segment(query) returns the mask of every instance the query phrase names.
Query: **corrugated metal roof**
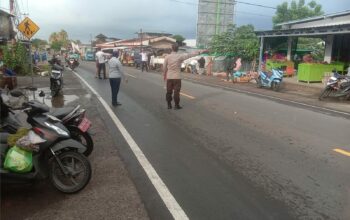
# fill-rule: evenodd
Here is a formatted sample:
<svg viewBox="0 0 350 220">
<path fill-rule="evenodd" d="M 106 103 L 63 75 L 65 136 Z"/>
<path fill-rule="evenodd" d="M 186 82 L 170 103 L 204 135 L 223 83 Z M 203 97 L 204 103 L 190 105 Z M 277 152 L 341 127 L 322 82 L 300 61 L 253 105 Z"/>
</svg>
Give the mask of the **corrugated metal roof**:
<svg viewBox="0 0 350 220">
<path fill-rule="evenodd" d="M 324 20 L 328 18 L 343 16 L 350 15 L 350 10 L 346 10 L 346 11 L 334 13 L 324 15 L 315 17 L 308 18 L 296 20 L 282 23 L 276 24 L 276 26 L 290 25 L 293 24 L 303 23 L 313 21 L 320 20 Z M 350 21 L 348 22 L 349 24 L 350 22 Z"/>
</svg>

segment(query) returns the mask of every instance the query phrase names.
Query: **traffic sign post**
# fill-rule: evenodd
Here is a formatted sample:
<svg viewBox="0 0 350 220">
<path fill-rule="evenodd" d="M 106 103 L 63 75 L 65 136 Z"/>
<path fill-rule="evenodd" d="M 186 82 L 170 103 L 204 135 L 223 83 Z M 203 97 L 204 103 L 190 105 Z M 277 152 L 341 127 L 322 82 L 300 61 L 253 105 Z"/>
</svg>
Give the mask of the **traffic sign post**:
<svg viewBox="0 0 350 220">
<path fill-rule="evenodd" d="M 39 29 L 40 29 L 38 25 L 37 25 L 28 17 L 26 17 L 17 27 L 20 32 L 29 40 L 29 55 L 30 71 L 32 78 L 32 87 L 34 82 L 33 75 L 32 56 L 31 43 L 30 39 L 36 34 Z"/>
<path fill-rule="evenodd" d="M 17 27 L 20 32 L 26 37 L 30 40 L 40 28 L 39 27 L 39 26 L 34 23 L 29 17 L 26 17 Z"/>
</svg>

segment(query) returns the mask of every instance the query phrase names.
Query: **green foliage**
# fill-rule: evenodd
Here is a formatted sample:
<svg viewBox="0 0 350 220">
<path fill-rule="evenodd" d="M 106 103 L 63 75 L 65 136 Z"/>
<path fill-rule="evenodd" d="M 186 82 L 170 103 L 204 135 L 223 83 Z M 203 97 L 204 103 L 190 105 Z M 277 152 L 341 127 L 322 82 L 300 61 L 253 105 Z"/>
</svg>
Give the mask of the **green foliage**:
<svg viewBox="0 0 350 220">
<path fill-rule="evenodd" d="M 175 35 L 171 37 L 174 38 L 178 44 L 182 45 L 182 44 L 185 39 L 182 35 Z"/>
<path fill-rule="evenodd" d="M 45 47 L 48 43 L 46 40 L 38 39 L 40 38 L 36 38 L 32 40 L 32 46 L 36 48 L 37 49 L 44 49 Z"/>
<path fill-rule="evenodd" d="M 63 29 L 59 32 L 54 32 L 50 35 L 49 40 L 49 41 L 51 44 L 51 48 L 57 51 L 59 51 L 62 46 L 65 47 L 67 47 L 70 43 L 68 36 L 68 33 L 64 30 Z M 58 50 L 58 45 L 60 45 L 59 48 Z"/>
<path fill-rule="evenodd" d="M 325 46 L 320 42 L 324 42 L 323 39 L 317 38 L 309 38 L 300 37 L 298 40 L 297 49 L 308 49 L 312 51 L 313 58 L 318 61 L 323 61 L 324 55 Z"/>
<path fill-rule="evenodd" d="M 257 37 L 254 31 L 254 27 L 251 25 L 244 25 L 237 28 L 234 26 L 229 26 L 228 31 L 218 35 L 215 35 L 210 43 L 210 50 L 216 53 L 233 54 L 242 58 L 243 60 L 250 61 L 254 60 L 257 57 L 259 49 L 259 42 Z"/>
<path fill-rule="evenodd" d="M 51 49 L 53 49 L 55 51 L 60 51 L 62 46 L 63 46 L 63 42 L 61 41 L 55 41 L 51 43 Z"/>
<path fill-rule="evenodd" d="M 272 19 L 275 30 L 276 28 L 276 24 L 290 21 L 295 20 L 311 17 L 323 15 L 325 13 L 322 11 L 322 7 L 321 5 L 316 3 L 317 2 L 313 0 L 306 4 L 305 5 L 305 0 L 300 0 L 298 1 L 294 0 L 290 3 L 289 7 L 288 2 L 284 2 L 281 4 L 277 6 L 277 9 L 275 15 Z"/>
<path fill-rule="evenodd" d="M 24 74 L 28 72 L 29 72 L 29 56 L 27 50 L 23 44 L 17 43 L 16 44 L 12 46 L 13 45 L 2 46 L 1 48 L 3 52 L 3 60 L 5 65 L 9 68 L 13 70 L 18 74 Z"/>
</svg>

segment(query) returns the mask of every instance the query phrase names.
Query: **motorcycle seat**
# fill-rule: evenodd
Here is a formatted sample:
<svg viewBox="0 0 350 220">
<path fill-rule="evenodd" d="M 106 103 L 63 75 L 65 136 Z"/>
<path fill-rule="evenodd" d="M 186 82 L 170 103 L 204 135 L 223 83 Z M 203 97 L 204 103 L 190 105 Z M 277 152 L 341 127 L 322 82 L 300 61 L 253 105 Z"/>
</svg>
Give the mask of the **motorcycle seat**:
<svg viewBox="0 0 350 220">
<path fill-rule="evenodd" d="M 76 108 L 74 107 L 66 107 L 64 108 L 57 108 L 52 110 L 52 112 L 50 112 L 51 115 L 57 117 L 55 118 L 61 119 L 63 118 L 70 113 Z"/>
</svg>

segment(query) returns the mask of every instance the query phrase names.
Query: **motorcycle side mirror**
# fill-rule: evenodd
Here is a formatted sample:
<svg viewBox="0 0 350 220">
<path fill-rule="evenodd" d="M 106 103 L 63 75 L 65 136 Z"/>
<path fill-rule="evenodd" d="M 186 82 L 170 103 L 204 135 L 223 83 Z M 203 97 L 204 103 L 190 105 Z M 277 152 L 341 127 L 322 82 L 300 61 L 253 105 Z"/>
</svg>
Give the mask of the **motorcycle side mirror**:
<svg viewBox="0 0 350 220">
<path fill-rule="evenodd" d="M 24 96 L 24 95 L 21 91 L 17 90 L 13 90 L 15 91 L 11 91 L 10 94 L 11 96 L 19 98 L 18 97 Z"/>
<path fill-rule="evenodd" d="M 39 94 L 39 97 L 45 97 L 45 95 L 44 91 L 41 90 Z"/>
</svg>

